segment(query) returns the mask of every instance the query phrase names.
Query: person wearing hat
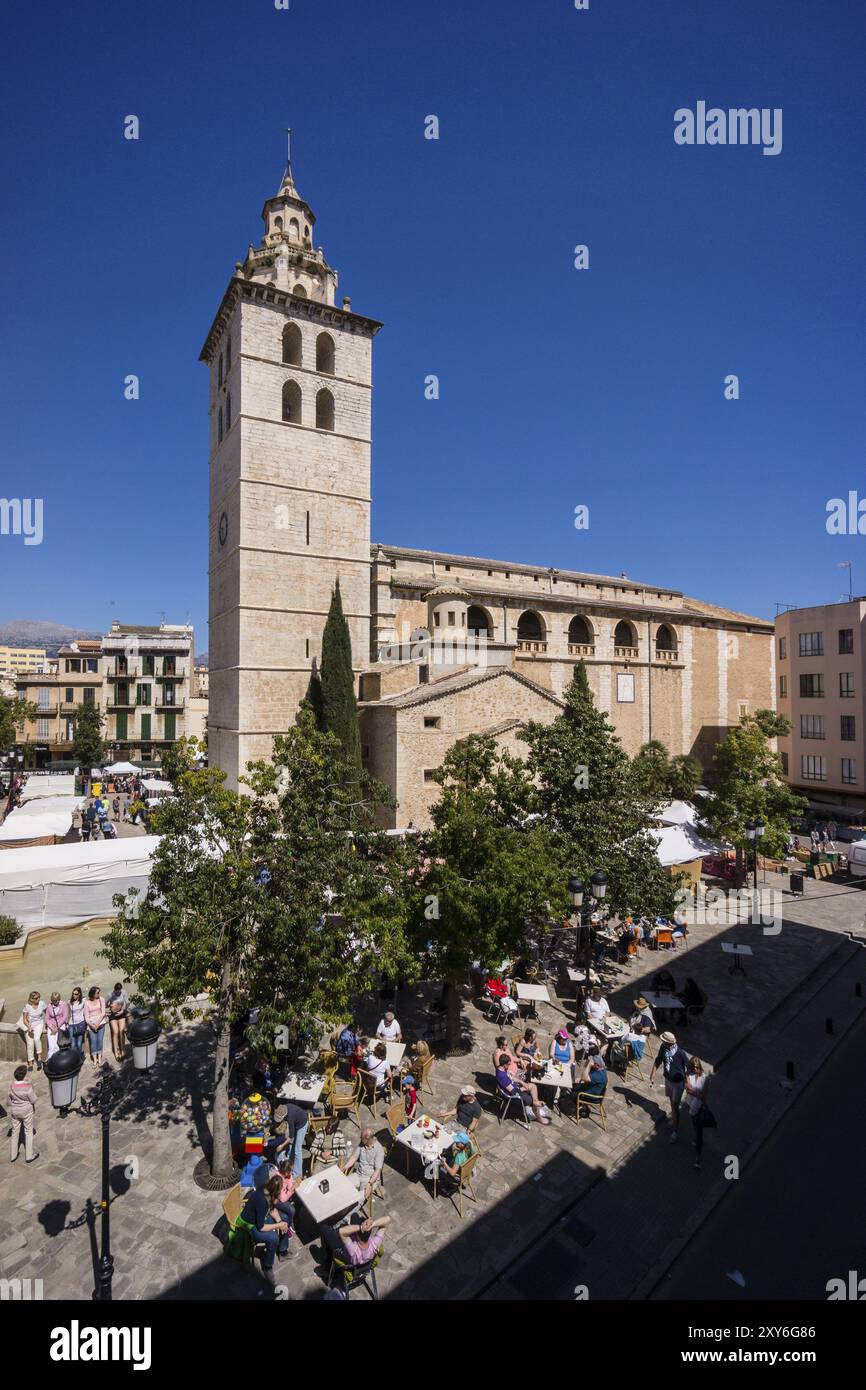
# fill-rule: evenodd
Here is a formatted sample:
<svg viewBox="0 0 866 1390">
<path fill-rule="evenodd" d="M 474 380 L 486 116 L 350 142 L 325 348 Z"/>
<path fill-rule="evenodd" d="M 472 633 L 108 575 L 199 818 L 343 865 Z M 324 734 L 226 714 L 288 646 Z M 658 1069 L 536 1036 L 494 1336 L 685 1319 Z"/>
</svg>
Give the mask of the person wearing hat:
<svg viewBox="0 0 866 1390">
<path fill-rule="evenodd" d="M 418 1095 L 414 1077 L 407 1073 L 402 1078 L 401 1087 L 404 1103 L 407 1124 L 414 1119 L 418 1103 Z"/>
<path fill-rule="evenodd" d="M 459 1183 L 461 1168 L 474 1153 L 474 1145 L 469 1134 L 464 1131 L 460 1131 L 455 1136 L 450 1150 L 451 1156 L 450 1164 L 443 1153 L 440 1157 L 439 1161 L 440 1169 L 440 1179 L 451 1180 L 454 1184 Z"/>
<path fill-rule="evenodd" d="M 654 1061 L 650 1076 L 650 1087 L 653 1087 L 657 1070 L 661 1069 L 665 1079 L 665 1093 L 670 1103 L 672 1131 L 670 1138 L 670 1144 L 676 1143 L 678 1139 L 680 1104 L 685 1086 L 688 1057 L 684 1050 L 678 1045 L 675 1035 L 670 1031 L 661 1032 L 659 1051 Z"/>
<path fill-rule="evenodd" d="M 466 1084 L 462 1088 L 454 1108 L 440 1114 L 440 1118 L 445 1121 L 456 1116 L 462 1131 L 470 1135 L 476 1130 L 482 1114 L 481 1106 L 477 1099 L 476 1090 L 474 1084 Z"/>
<path fill-rule="evenodd" d="M 626 1041 L 630 1042 L 635 1057 L 638 1061 L 642 1059 L 645 1049 L 647 1037 L 653 1032 L 655 1025 L 651 1008 L 644 996 L 640 995 L 633 1000 L 633 1011 L 629 1019 L 629 1029 L 625 1036 Z"/>
<path fill-rule="evenodd" d="M 573 1067 L 575 1059 L 573 1044 L 564 1026 L 555 1035 L 550 1042 L 549 1057 L 553 1062 L 567 1068 L 569 1076 L 573 1078 Z"/>
</svg>

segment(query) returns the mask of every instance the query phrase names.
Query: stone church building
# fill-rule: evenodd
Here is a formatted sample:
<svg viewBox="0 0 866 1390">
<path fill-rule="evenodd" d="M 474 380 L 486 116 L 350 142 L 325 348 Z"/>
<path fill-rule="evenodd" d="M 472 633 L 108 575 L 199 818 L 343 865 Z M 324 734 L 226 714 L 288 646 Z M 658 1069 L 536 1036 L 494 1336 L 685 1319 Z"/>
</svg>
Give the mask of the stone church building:
<svg viewBox="0 0 866 1390">
<path fill-rule="evenodd" d="M 584 658 L 594 696 L 631 754 L 650 738 L 661 740 L 672 754 L 693 753 L 706 765 L 719 738 L 746 713 L 775 704 L 773 624 L 630 579 L 371 543 L 371 379 L 373 339 L 382 325 L 337 301 L 338 275 L 312 241 L 316 216 L 297 191 L 289 165 L 277 193 L 263 207 L 264 236 L 236 266 L 200 354 L 210 371 L 209 659 L 210 663 L 209 753 L 234 787 L 248 760 L 269 755 L 273 736 L 291 726 L 317 660 L 333 586 L 338 577 L 351 637 L 365 761 L 397 799 L 390 825 L 425 824 L 439 789 L 430 776 L 455 738 L 486 731 L 515 753 L 525 751 L 518 735 L 523 721 L 554 719 L 577 658 Z"/>
</svg>

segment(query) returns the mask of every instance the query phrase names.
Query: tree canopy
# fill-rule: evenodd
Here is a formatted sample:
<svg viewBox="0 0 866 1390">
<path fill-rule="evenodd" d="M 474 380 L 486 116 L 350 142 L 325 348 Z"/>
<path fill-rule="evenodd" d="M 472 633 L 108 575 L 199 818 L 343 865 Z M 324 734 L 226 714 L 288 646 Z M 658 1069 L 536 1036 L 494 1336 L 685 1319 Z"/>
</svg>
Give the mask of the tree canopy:
<svg viewBox="0 0 866 1390">
<path fill-rule="evenodd" d="M 784 855 L 791 824 L 807 805 L 805 799 L 790 790 L 783 780 L 780 758 L 771 746 L 771 739 L 790 733 L 789 720 L 769 710 L 759 710 L 753 715 L 744 716 L 739 725 L 731 729 L 715 750 L 713 769 L 713 789 L 705 808 L 706 829 L 712 836 L 729 841 L 742 853 L 750 844 L 745 828 L 747 822 L 761 817 L 767 827 L 760 847 L 769 855 Z"/>
</svg>

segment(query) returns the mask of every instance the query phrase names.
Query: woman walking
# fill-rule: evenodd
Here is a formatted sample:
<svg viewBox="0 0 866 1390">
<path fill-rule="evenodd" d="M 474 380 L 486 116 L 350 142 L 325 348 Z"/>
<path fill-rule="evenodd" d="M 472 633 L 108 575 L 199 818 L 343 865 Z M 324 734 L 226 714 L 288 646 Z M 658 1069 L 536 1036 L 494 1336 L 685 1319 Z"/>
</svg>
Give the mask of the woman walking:
<svg viewBox="0 0 866 1390">
<path fill-rule="evenodd" d="M 27 1070 L 24 1065 L 19 1065 L 14 1071 L 8 1094 L 7 1102 L 11 1124 L 11 1147 L 10 1158 L 13 1163 L 17 1160 L 22 1128 L 24 1133 L 25 1149 L 25 1162 L 29 1164 L 40 1156 L 33 1152 L 33 1140 L 35 1128 L 36 1095 L 32 1084 L 28 1079 Z"/>
<path fill-rule="evenodd" d="M 46 1004 L 41 999 L 39 991 L 32 991 L 22 1012 L 20 1025 L 24 1032 L 26 1045 L 28 1070 L 32 1072 L 35 1061 L 38 1070 L 42 1071 L 42 1041 L 45 1025 Z"/>
<path fill-rule="evenodd" d="M 69 1030 L 72 1047 L 83 1053 L 85 1030 L 86 1032 L 85 1007 L 81 987 L 75 987 L 72 991 L 69 1003 L 70 1013 Z"/>
<path fill-rule="evenodd" d="M 84 1008 L 85 1020 L 87 1024 L 90 1055 L 92 1064 L 98 1067 L 102 1061 L 103 1044 L 107 1012 L 104 999 L 98 986 L 93 985 L 90 989 Z"/>
<path fill-rule="evenodd" d="M 118 981 L 109 997 L 107 1010 L 110 1027 L 113 1054 L 117 1062 L 122 1063 L 125 1051 L 128 1004 L 128 996 L 123 987 L 122 982 Z"/>
<path fill-rule="evenodd" d="M 693 1142 L 696 1152 L 694 1168 L 701 1169 L 704 1128 L 715 1126 L 715 1122 L 707 1105 L 710 1077 L 704 1072 L 700 1059 L 693 1056 L 688 1062 L 685 1081 L 685 1100 L 691 1119 L 695 1136 Z"/>
<path fill-rule="evenodd" d="M 51 1002 L 46 1008 L 45 1019 L 47 1030 L 48 1056 L 49 1060 L 58 1049 L 60 1031 L 68 1026 L 70 1015 L 70 1007 L 61 997 L 60 993 L 55 991 L 51 996 Z"/>
</svg>

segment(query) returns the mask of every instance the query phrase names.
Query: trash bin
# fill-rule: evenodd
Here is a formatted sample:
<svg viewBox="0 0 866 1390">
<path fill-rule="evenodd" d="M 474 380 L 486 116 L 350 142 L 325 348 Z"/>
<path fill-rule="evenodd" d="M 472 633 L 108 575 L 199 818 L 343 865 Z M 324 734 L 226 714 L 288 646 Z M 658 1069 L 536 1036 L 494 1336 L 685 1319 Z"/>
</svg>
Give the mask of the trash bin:
<svg viewBox="0 0 866 1390">
<path fill-rule="evenodd" d="M 792 894 L 804 895 L 804 874 L 800 872 L 792 872 L 790 875 L 790 889 Z"/>
</svg>

